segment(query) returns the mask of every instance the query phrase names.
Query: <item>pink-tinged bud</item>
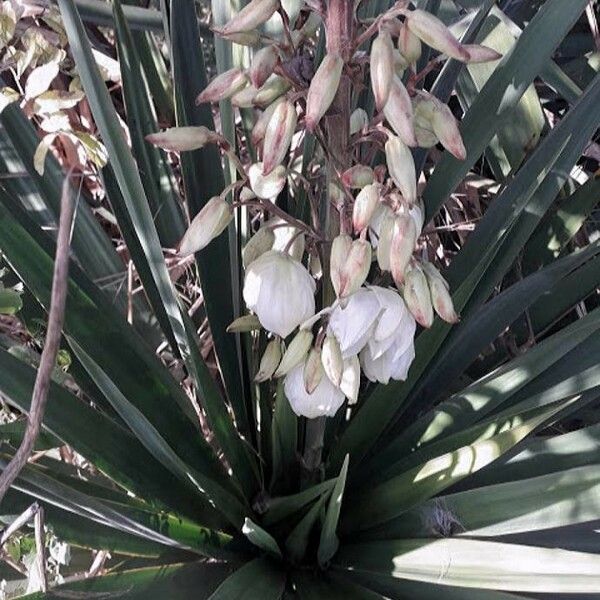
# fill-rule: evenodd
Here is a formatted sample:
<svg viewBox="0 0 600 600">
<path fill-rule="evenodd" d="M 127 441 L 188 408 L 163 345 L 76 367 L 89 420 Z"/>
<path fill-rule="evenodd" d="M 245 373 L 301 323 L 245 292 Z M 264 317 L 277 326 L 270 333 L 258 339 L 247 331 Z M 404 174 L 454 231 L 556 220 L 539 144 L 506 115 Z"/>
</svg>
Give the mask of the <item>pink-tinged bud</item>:
<svg viewBox="0 0 600 600">
<path fill-rule="evenodd" d="M 220 33 L 219 36 L 224 39 L 236 44 L 251 47 L 255 47 L 259 45 L 261 41 L 261 35 L 259 31 L 255 30 L 250 30 L 250 31 L 226 33 Z"/>
<path fill-rule="evenodd" d="M 238 68 L 233 68 L 215 77 L 199 95 L 196 100 L 197 105 L 207 102 L 217 102 L 229 98 L 246 86 L 247 82 L 246 76 L 242 70 Z"/>
<path fill-rule="evenodd" d="M 327 54 L 323 59 L 312 80 L 308 91 L 306 113 L 306 127 L 311 133 L 329 108 L 337 92 L 342 75 L 343 65 L 343 61 L 341 57 L 336 55 Z"/>
<path fill-rule="evenodd" d="M 272 228 L 268 227 L 263 227 L 256 232 L 247 242 L 242 251 L 242 260 L 244 268 L 245 268 L 267 251 L 272 249 L 275 239 L 275 235 Z"/>
<path fill-rule="evenodd" d="M 271 378 L 275 372 L 281 360 L 281 345 L 279 340 L 274 339 L 269 342 L 261 359 L 258 371 L 254 379 L 257 382 L 264 382 Z"/>
<path fill-rule="evenodd" d="M 387 30 L 382 29 L 372 44 L 370 58 L 370 71 L 371 85 L 377 110 L 381 111 L 387 102 L 394 74 L 394 59 L 393 54 L 394 48 L 390 34 Z"/>
<path fill-rule="evenodd" d="M 328 336 L 325 339 L 323 343 L 321 355 L 322 365 L 325 373 L 332 383 L 337 387 L 339 387 L 342 379 L 344 364 L 342 353 L 339 343 L 334 335 Z"/>
<path fill-rule="evenodd" d="M 260 321 L 256 315 L 245 315 L 236 319 L 227 327 L 226 331 L 229 333 L 237 333 L 248 332 L 260 329 L 261 327 Z"/>
<path fill-rule="evenodd" d="M 403 296 L 409 310 L 417 322 L 428 329 L 432 325 L 434 316 L 430 292 L 424 272 L 418 264 L 413 263 L 408 266 L 405 275 L 405 281 L 403 289 Z"/>
<path fill-rule="evenodd" d="M 190 255 L 201 250 L 205 247 L 215 238 L 223 232 L 233 218 L 233 212 L 230 205 L 220 197 L 216 196 L 209 200 L 192 221 L 189 227 L 185 233 L 179 245 L 178 254 L 183 257 Z"/>
<path fill-rule="evenodd" d="M 406 60 L 410 64 L 415 64 L 419 59 L 422 52 L 421 41 L 409 28 L 405 22 L 401 27 L 398 38 L 398 49 L 400 53 Z"/>
<path fill-rule="evenodd" d="M 405 272 L 409 264 L 416 245 L 417 237 L 417 229 L 413 218 L 406 212 L 397 216 L 395 221 L 390 252 L 390 269 L 395 283 L 399 289 L 405 280 Z"/>
<path fill-rule="evenodd" d="M 380 228 L 377 249 L 377 259 L 379 267 L 383 271 L 391 271 L 391 255 L 392 243 L 395 227 L 395 218 L 391 211 L 389 216 L 384 217 Z"/>
<path fill-rule="evenodd" d="M 263 151 L 263 174 L 268 175 L 277 166 L 282 163 L 287 154 L 295 131 L 297 120 L 297 115 L 295 106 L 286 99 L 277 106 L 267 126 L 264 140 Z"/>
<path fill-rule="evenodd" d="M 360 191 L 355 200 L 353 208 L 353 227 L 355 232 L 360 233 L 364 228 L 368 227 L 378 205 L 379 201 L 380 188 L 379 184 L 374 183 L 366 186 Z"/>
<path fill-rule="evenodd" d="M 271 45 L 263 48 L 255 53 L 250 66 L 248 73 L 252 85 L 258 88 L 262 87 L 269 77 L 273 72 L 278 60 L 278 54 L 275 46 Z"/>
<path fill-rule="evenodd" d="M 330 275 L 337 298 L 345 298 L 360 288 L 365 281 L 371 265 L 371 245 L 366 241 L 358 239 L 353 241 L 347 234 L 341 234 L 335 238 L 332 245 L 330 263 Z"/>
<path fill-rule="evenodd" d="M 353 135 L 359 132 L 365 128 L 368 124 L 369 120 L 368 116 L 365 110 L 361 108 L 357 108 L 352 112 L 350 119 L 350 134 Z"/>
<path fill-rule="evenodd" d="M 341 175 L 341 180 L 345 187 L 355 189 L 361 188 L 374 182 L 374 173 L 372 168 L 368 166 L 359 164 L 348 169 Z"/>
<path fill-rule="evenodd" d="M 265 110 L 259 116 L 251 132 L 251 140 L 253 145 L 257 145 L 264 139 L 269 121 L 279 103 L 283 102 L 284 98 L 279 98 L 267 106 Z"/>
<path fill-rule="evenodd" d="M 312 394 L 319 384 L 324 374 L 320 353 L 314 346 L 310 351 L 304 365 L 303 374 L 304 384 L 305 390 L 308 394 Z"/>
<path fill-rule="evenodd" d="M 298 365 L 303 362 L 311 346 L 313 338 L 313 334 L 308 330 L 300 329 L 294 337 L 285 351 L 278 367 L 274 375 L 276 377 L 281 377 L 285 375 Z"/>
<path fill-rule="evenodd" d="M 443 146 L 448 151 L 459 160 L 464 160 L 467 153 L 459 130 L 458 123 L 451 111 L 445 104 L 438 102 L 437 107 L 432 116 L 431 123 L 433 131 Z"/>
<path fill-rule="evenodd" d="M 277 75 L 271 75 L 265 84 L 257 92 L 254 99 L 254 104 L 259 107 L 266 107 L 272 103 L 286 92 L 291 86 L 289 82 L 283 78 Z"/>
<path fill-rule="evenodd" d="M 446 322 L 453 324 L 458 322 L 459 318 L 455 310 L 453 302 L 449 292 L 449 285 L 436 268 L 430 263 L 423 263 L 422 267 L 425 273 L 429 286 L 433 306 L 437 314 Z"/>
<path fill-rule="evenodd" d="M 221 35 L 227 35 L 236 32 L 243 32 L 253 30 L 267 21 L 275 12 L 280 4 L 280 0 L 251 0 L 248 4 L 233 17 L 224 27 L 219 30 L 215 29 L 216 32 Z"/>
<path fill-rule="evenodd" d="M 468 61 L 470 57 L 467 51 L 444 24 L 443 22 L 433 15 L 420 9 L 417 9 L 406 13 L 406 22 L 410 30 L 426 44 L 444 54 L 463 62 Z"/>
<path fill-rule="evenodd" d="M 214 143 L 222 139 L 217 133 L 203 126 L 190 126 L 188 127 L 175 127 L 159 132 L 147 135 L 145 139 L 150 143 L 165 150 L 177 152 L 195 150 L 201 148 L 210 143 Z"/>
<path fill-rule="evenodd" d="M 417 198 L 417 191 L 416 172 L 413 158 L 410 150 L 406 144 L 397 136 L 390 136 L 385 145 L 386 161 L 390 175 L 398 188 L 407 202 L 412 203 L 416 202 Z"/>
<path fill-rule="evenodd" d="M 418 145 L 414 130 L 412 101 L 402 81 L 396 76 L 394 76 L 389 95 L 388 100 L 383 110 L 384 116 L 392 128 L 404 143 L 408 146 L 414 147 Z"/>
<path fill-rule="evenodd" d="M 286 169 L 282 164 L 277 167 L 267 175 L 263 175 L 263 164 L 259 162 L 250 166 L 248 173 L 251 189 L 259 198 L 269 200 L 277 197 L 285 185 L 286 177 Z"/>
<path fill-rule="evenodd" d="M 253 85 L 249 85 L 234 94 L 231 98 L 231 104 L 236 107 L 241 108 L 249 108 L 253 106 L 255 97 L 258 91 Z"/>
<path fill-rule="evenodd" d="M 468 61 L 469 64 L 490 62 L 500 60 L 503 56 L 502 54 L 491 48 L 483 45 L 473 44 L 466 44 L 462 46 L 469 54 L 470 58 Z"/>
</svg>

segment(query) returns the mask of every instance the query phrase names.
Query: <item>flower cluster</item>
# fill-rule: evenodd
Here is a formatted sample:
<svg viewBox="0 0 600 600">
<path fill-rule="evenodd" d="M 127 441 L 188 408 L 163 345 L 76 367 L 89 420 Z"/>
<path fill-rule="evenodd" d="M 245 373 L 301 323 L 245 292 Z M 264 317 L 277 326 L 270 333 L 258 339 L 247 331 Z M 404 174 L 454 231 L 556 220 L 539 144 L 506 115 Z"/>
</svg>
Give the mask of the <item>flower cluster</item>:
<svg viewBox="0 0 600 600">
<path fill-rule="evenodd" d="M 247 206 L 259 225 L 243 250 L 244 281 L 243 298 L 250 313 L 233 322 L 230 331 L 266 330 L 268 341 L 255 377 L 257 383 L 284 377 L 284 391 L 295 413 L 308 417 L 333 416 L 345 402 L 357 403 L 362 376 L 374 383 L 405 379 L 415 355 L 414 338 L 417 325 L 430 328 L 436 315 L 451 324 L 458 320 L 447 283 L 434 265 L 422 258 L 424 218 L 412 148 L 439 144 L 458 159 L 465 159 L 466 152 L 456 119 L 446 104 L 417 86 L 424 75 L 449 57 L 464 62 L 496 61 L 500 56 L 487 47 L 461 44 L 439 19 L 402 1 L 372 21 L 361 23 L 355 15 L 348 40 L 327 40 L 327 52 L 314 72 L 311 66 L 315 35 L 321 22 L 336 23 L 336 1 L 325 7 L 319 2 L 287 1 L 284 9 L 279 0 L 253 0 L 216 33 L 231 41 L 255 48 L 248 69 L 235 68 L 219 75 L 198 95 L 198 103 L 228 100 L 236 107 L 259 110 L 249 139 L 261 159 L 245 168 L 223 137 L 203 127 L 174 128 L 148 137 L 151 142 L 169 150 L 186 152 L 214 142 L 238 168 L 241 178 L 209 202 L 193 220 L 178 249 L 181 256 L 197 253 L 229 225 L 236 206 Z M 311 220 L 298 220 L 280 207 L 277 200 L 287 183 L 292 195 L 300 189 L 310 205 Z M 321 145 L 312 169 L 298 173 L 296 148 L 305 132 L 312 132 Z M 373 117 L 361 108 L 350 111 L 352 82 L 359 88 L 363 81 L 369 81 L 375 108 Z M 332 133 L 327 126 L 328 119 L 347 119 L 347 139 L 342 140 L 342 153 L 327 145 Z M 278 41 L 261 32 L 266 21 L 279 18 L 285 34 Z M 424 43 L 438 53 L 420 72 L 416 71 Z M 324 210 L 336 213 L 337 231 L 322 228 Z M 369 56 L 359 49 L 373 37 Z M 385 164 L 375 164 L 376 156 L 385 156 Z"/>
</svg>

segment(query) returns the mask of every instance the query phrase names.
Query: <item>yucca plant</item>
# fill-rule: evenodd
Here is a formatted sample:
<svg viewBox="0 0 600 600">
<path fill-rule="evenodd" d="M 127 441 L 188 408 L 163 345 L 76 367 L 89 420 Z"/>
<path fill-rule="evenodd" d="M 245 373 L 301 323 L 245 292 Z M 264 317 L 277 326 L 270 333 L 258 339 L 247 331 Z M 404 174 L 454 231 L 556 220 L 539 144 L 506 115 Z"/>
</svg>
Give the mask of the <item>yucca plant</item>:
<svg viewBox="0 0 600 600">
<path fill-rule="evenodd" d="M 58 0 L 73 75 L 78 75 L 109 162 L 98 174 L 130 263 L 130 281 L 139 283 L 144 296 L 121 284 L 124 264 L 83 194 L 73 228 L 63 344 L 71 359 L 68 378 L 54 376 L 44 419 L 44 448 L 67 446 L 90 465 L 81 469 L 48 455 L 27 464 L 2 502 L 3 514 L 19 514 L 37 499 L 55 536 L 76 546 L 108 550 L 117 558 L 105 574 L 27 597 L 282 598 L 516 598 L 529 594 L 599 594 L 600 559 L 593 529 L 600 516 L 599 425 L 580 426 L 574 416 L 600 396 L 600 315 L 595 294 L 600 278 L 600 245 L 575 236 L 598 201 L 598 180 L 576 181 L 572 172 L 599 123 L 600 80 L 596 75 L 578 84 L 552 59 L 556 49 L 583 14 L 589 0 L 546 0 L 523 30 L 490 0 L 461 1 L 437 17 L 440 1 L 252 0 L 243 7 L 215 0 L 212 8 L 217 74 L 208 84 L 195 6 L 191 0 L 161 1 L 164 47 L 143 27 L 158 28 L 159 13 L 112 3 L 112 21 L 122 76 L 123 121 L 98 69 L 76 2 Z M 50 303 L 55 244 L 52 236 L 65 175 L 51 152 L 33 163 L 39 137 L 15 102 L 2 111 L 2 171 L 27 171 L 29 179 L 3 178 L 0 190 L 0 251 L 26 290 L 15 308 L 28 324 L 43 322 Z M 498 184 L 468 239 L 453 235 L 449 199 L 475 171 L 486 169 Z M 36 373 L 35 362 L 3 337 L 0 352 L 0 394 L 14 409 L 28 413 Z M 533 82 L 538 77 L 563 100 L 549 127 Z M 20 435 L 15 428 L 3 432 L 2 466 L 7 466 Z M 106 5 L 82 2 L 85 19 L 107 23 Z M 202 293 L 192 307 L 175 283 L 193 287 L 198 279 Z"/>
</svg>

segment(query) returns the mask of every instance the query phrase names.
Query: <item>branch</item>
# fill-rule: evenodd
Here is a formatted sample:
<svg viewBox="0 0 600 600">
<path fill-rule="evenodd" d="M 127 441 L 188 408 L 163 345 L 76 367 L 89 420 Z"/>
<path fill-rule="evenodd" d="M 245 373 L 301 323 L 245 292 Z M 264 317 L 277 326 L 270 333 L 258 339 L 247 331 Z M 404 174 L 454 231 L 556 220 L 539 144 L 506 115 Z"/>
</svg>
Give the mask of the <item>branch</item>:
<svg viewBox="0 0 600 600">
<path fill-rule="evenodd" d="M 34 386 L 26 430 L 20 446 L 12 459 L 0 475 L 0 502 L 29 459 L 40 431 L 52 374 L 60 344 L 67 295 L 70 236 L 75 204 L 70 197 L 69 173 L 63 184 L 55 260 L 46 338 Z"/>
</svg>

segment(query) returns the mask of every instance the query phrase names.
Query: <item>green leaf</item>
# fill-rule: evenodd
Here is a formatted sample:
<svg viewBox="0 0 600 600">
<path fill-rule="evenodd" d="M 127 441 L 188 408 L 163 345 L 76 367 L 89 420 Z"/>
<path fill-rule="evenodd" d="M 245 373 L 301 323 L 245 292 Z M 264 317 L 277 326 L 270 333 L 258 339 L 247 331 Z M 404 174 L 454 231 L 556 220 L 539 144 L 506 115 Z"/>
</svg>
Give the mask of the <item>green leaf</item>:
<svg viewBox="0 0 600 600">
<path fill-rule="evenodd" d="M 85 352 L 75 341 L 71 340 L 71 344 L 78 357 L 96 384 L 100 388 L 115 410 L 148 451 L 163 465 L 189 487 L 193 491 L 206 495 L 228 518 L 235 527 L 243 521 L 245 508 L 234 495 L 225 490 L 215 481 L 187 465 L 168 444 L 156 429 L 134 405 L 130 403 L 106 374 Z"/>
<path fill-rule="evenodd" d="M 210 597 L 209 600 L 279 600 L 284 590 L 286 579 L 286 574 L 267 558 L 257 558 L 241 567 L 225 580 Z"/>
<path fill-rule="evenodd" d="M 321 533 L 317 555 L 319 564 L 322 566 L 326 565 L 337 552 L 339 545 L 339 540 L 336 534 L 346 482 L 349 460 L 349 456 L 347 455 L 342 466 L 341 470 L 330 496 Z"/>
<path fill-rule="evenodd" d="M 221 235 L 207 247 L 196 255 L 205 308 L 228 397 L 234 411 L 239 430 L 246 439 L 251 440 L 254 432 L 250 424 L 241 372 L 239 336 L 227 333 L 226 328 L 235 319 L 234 300 L 234 287 L 230 278 L 231 262 L 228 242 L 225 235 Z M 204 126 L 215 129 L 210 106 L 206 104 L 196 106 L 195 99 L 207 83 L 201 43 L 198 35 L 197 20 L 193 3 L 186 0 L 171 0 L 171 38 L 177 126 Z M 216 148 L 211 145 L 200 150 L 182 153 L 181 162 L 185 193 L 191 217 L 195 216 L 212 196 L 219 195 L 225 186 L 220 156 Z"/>
<path fill-rule="evenodd" d="M 205 597 L 213 592 L 231 570 L 229 566 L 210 562 L 144 568 L 125 571 L 119 571 L 98 577 L 59 586 L 46 594 L 40 593 L 25 596 L 23 600 L 60 600 L 66 597 L 115 597 L 131 600 L 147 600 L 151 598 L 167 598 L 171 600 L 187 600 L 200 594 Z"/>
<path fill-rule="evenodd" d="M 350 496 L 348 503 L 350 508 L 343 518 L 342 529 L 346 532 L 366 529 L 390 520 L 416 505 L 438 494 L 448 487 L 491 463 L 507 452 L 555 415 L 563 406 L 562 402 L 558 407 L 552 406 L 524 423 L 517 423 L 503 431 L 487 439 L 479 440 L 431 459 L 408 470 L 369 490 L 362 490 Z"/>
<path fill-rule="evenodd" d="M 266 531 L 247 517 L 242 528 L 242 532 L 248 539 L 252 543 L 259 548 L 278 557 L 282 556 L 276 540 Z"/>
<path fill-rule="evenodd" d="M 415 539 L 349 545 L 341 549 L 336 560 L 336 564 L 355 571 L 383 574 L 394 577 L 438 584 L 440 594 L 444 593 L 445 586 L 451 585 L 492 590 L 558 594 L 563 593 L 595 593 L 600 587 L 600 556 L 591 554 L 487 541 L 460 539 Z"/>
<path fill-rule="evenodd" d="M 14 315 L 22 309 L 23 303 L 20 293 L 10 288 L 0 288 L 0 314 L 5 315 Z"/>
<path fill-rule="evenodd" d="M 383 596 L 364 587 L 351 582 L 335 573 L 328 574 L 321 572 L 316 574 L 305 571 L 299 571 L 292 575 L 294 586 L 300 600 L 383 600 Z"/>
<path fill-rule="evenodd" d="M 297 524 L 286 539 L 285 543 L 285 547 L 291 561 L 296 563 L 300 563 L 305 555 L 309 541 L 309 537 L 313 528 L 323 509 L 325 502 L 329 496 L 325 492 L 313 505 Z"/>
<path fill-rule="evenodd" d="M 19 419 L 14 421 L 0 425 L 0 440 L 9 444 L 16 449 L 22 441 L 27 425 L 27 419 Z M 35 447 L 35 451 L 43 451 L 58 447 L 63 444 L 56 437 L 51 434 L 41 431 L 36 440 Z M 0 383 L 0 389 L 2 387 Z"/>
<path fill-rule="evenodd" d="M 436 167 L 425 189 L 424 196 L 428 220 L 435 214 L 442 203 L 462 180 L 486 147 L 534 79 L 545 65 L 560 42 L 576 21 L 587 4 L 586 0 L 575 0 L 567 5 L 560 0 L 549 0 L 542 5 L 537 13 L 525 29 L 511 52 L 500 63 L 465 116 L 461 124 L 461 131 L 467 152 L 466 161 L 459 161 L 446 152 Z"/>
<path fill-rule="evenodd" d="M 124 99 L 133 152 L 142 175 L 142 181 L 160 240 L 163 245 L 173 248 L 181 238 L 185 230 L 183 216 L 174 184 L 174 177 L 167 162 L 165 153 L 145 140 L 146 135 L 154 133 L 158 130 L 157 120 L 151 104 L 148 83 L 142 71 L 141 60 L 136 44 L 123 13 L 121 4 L 118 0 L 113 3 L 113 10 L 116 28 L 118 55 L 121 70 Z"/>
<path fill-rule="evenodd" d="M 285 395 L 282 380 L 277 383 L 277 392 L 273 414 L 271 431 L 272 465 L 273 470 L 272 477 L 272 483 L 283 480 L 293 480 L 297 467 L 296 462 L 298 438 L 298 420 Z"/>
</svg>

